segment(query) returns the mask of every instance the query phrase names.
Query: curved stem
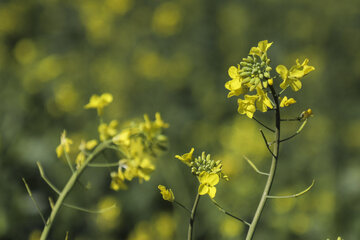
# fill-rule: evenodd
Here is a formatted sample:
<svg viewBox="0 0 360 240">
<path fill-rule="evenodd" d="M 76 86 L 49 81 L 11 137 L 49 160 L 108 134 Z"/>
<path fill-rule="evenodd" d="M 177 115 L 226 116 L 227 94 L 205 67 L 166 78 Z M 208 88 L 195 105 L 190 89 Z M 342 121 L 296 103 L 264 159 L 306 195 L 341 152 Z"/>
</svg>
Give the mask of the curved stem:
<svg viewBox="0 0 360 240">
<path fill-rule="evenodd" d="M 65 199 L 66 198 L 80 176 L 89 163 L 94 159 L 96 155 L 106 148 L 107 146 L 111 141 L 110 139 L 110 141 L 106 141 L 102 143 L 89 155 L 84 163 L 81 167 L 74 171 L 72 175 L 61 192 L 58 199 L 57 200 L 45 225 L 41 235 L 40 240 L 45 240 L 47 237 L 51 228 L 53 222 Z"/>
<path fill-rule="evenodd" d="M 189 225 L 188 231 L 188 235 L 187 240 L 192 240 L 193 226 L 195 218 L 197 208 L 200 197 L 201 196 L 197 193 L 193 206 L 191 213 Z"/>
<path fill-rule="evenodd" d="M 274 147 L 272 153 L 273 153 L 271 166 L 269 174 L 263 193 L 256 211 L 252 221 L 249 228 L 246 238 L 246 240 L 250 240 L 254 238 L 253 237 L 257 225 L 267 200 L 267 197 L 269 194 L 275 175 L 279 153 L 280 139 L 280 109 L 279 105 L 278 96 L 273 86 L 270 85 L 270 90 L 276 106 L 275 119 L 275 140 Z"/>
</svg>

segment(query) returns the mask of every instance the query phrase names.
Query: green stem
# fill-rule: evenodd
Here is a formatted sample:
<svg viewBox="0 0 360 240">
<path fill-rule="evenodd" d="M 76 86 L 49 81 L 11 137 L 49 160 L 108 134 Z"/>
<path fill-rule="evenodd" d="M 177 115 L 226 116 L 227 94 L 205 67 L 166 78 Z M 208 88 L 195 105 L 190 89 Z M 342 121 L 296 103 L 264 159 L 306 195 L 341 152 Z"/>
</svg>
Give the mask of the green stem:
<svg viewBox="0 0 360 240">
<path fill-rule="evenodd" d="M 197 208 L 200 197 L 200 196 L 198 193 L 197 195 L 194 202 L 190 217 L 189 227 L 188 230 L 188 235 L 187 240 L 192 240 L 193 230 L 193 226 L 195 218 Z"/>
<path fill-rule="evenodd" d="M 259 220 L 262 213 L 267 200 L 267 197 L 269 194 L 275 175 L 279 153 L 280 139 L 280 110 L 278 96 L 276 93 L 274 88 L 270 84 L 270 89 L 276 106 L 275 119 L 275 142 L 274 147 L 272 153 L 273 153 L 270 171 L 267 180 L 263 193 L 256 211 L 252 221 L 249 228 L 246 238 L 246 240 L 252 240 Z"/>
<path fill-rule="evenodd" d="M 61 192 L 58 199 L 57 200 L 45 225 L 41 235 L 40 240 L 45 240 L 47 237 L 52 226 L 52 224 L 65 199 L 66 198 L 80 176 L 89 163 L 94 159 L 96 155 L 106 148 L 107 146 L 111 141 L 106 141 L 98 145 L 98 146 L 87 158 L 84 163 L 81 167 L 74 171 L 72 175 Z"/>
</svg>

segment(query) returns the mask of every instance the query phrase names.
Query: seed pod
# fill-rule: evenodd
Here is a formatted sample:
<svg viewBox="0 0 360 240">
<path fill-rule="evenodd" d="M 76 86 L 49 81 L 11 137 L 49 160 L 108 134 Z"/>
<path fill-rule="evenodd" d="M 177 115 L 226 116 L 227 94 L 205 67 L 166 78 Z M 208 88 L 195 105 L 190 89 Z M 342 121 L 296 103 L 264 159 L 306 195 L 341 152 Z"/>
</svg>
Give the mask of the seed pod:
<svg viewBox="0 0 360 240">
<path fill-rule="evenodd" d="M 252 70 L 252 68 L 248 67 L 244 67 L 241 69 L 245 72 L 248 72 Z"/>
<path fill-rule="evenodd" d="M 250 82 L 251 79 L 252 78 L 248 77 L 246 78 L 240 83 L 245 84 L 249 82 Z"/>
<path fill-rule="evenodd" d="M 244 62 L 240 62 L 240 65 L 243 67 L 250 67 L 253 65 L 250 63 Z"/>
<path fill-rule="evenodd" d="M 244 77 L 248 77 L 252 74 L 249 72 L 243 72 L 239 74 L 241 75 L 239 76 Z"/>
</svg>

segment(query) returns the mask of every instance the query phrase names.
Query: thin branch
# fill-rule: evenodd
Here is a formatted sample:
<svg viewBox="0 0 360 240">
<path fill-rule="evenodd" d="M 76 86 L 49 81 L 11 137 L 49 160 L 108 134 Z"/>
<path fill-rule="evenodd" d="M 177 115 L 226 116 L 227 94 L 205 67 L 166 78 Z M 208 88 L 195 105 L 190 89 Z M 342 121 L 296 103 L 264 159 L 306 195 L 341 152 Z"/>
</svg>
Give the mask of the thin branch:
<svg viewBox="0 0 360 240">
<path fill-rule="evenodd" d="M 223 209 L 214 199 L 211 199 L 211 200 L 217 207 L 217 208 L 225 214 L 237 220 L 242 222 L 243 223 L 248 226 L 251 226 L 249 225 L 251 224 L 246 221 L 238 217 L 237 217 Z"/>
<path fill-rule="evenodd" d="M 283 142 L 289 140 L 297 135 L 301 132 L 303 128 L 306 124 L 307 123 L 307 119 L 306 119 L 299 128 L 294 134 L 284 139 L 280 140 L 280 142 Z"/>
<path fill-rule="evenodd" d="M 90 164 L 89 162 L 88 166 L 91 167 L 114 167 L 119 166 L 119 162 L 115 162 L 113 163 L 92 163 Z"/>
<path fill-rule="evenodd" d="M 25 179 L 26 178 L 22 178 L 22 180 L 24 183 L 28 193 L 31 199 L 36 207 L 39 214 L 44 224 L 46 224 L 45 218 L 44 217 L 41 211 L 39 206 L 35 200 L 32 195 L 32 193 Z"/>
<path fill-rule="evenodd" d="M 114 204 L 109 207 L 97 210 L 93 210 L 80 207 L 75 205 L 64 203 L 62 205 L 69 208 L 81 211 L 88 213 L 94 214 L 98 214 L 103 213 L 112 209 L 116 207 L 116 204 Z"/>
<path fill-rule="evenodd" d="M 46 176 L 42 167 L 39 161 L 37 161 L 37 165 L 39 169 L 40 174 L 44 181 L 49 185 L 51 189 L 55 191 L 59 196 L 60 194 L 60 190 L 56 188 Z"/>
<path fill-rule="evenodd" d="M 315 184 L 315 180 L 313 180 L 311 185 L 309 187 L 302 191 L 298 193 L 292 195 L 284 196 L 272 196 L 268 195 L 267 198 L 278 199 L 291 198 L 295 198 L 300 196 L 304 194 L 310 190 L 314 185 Z"/>
<path fill-rule="evenodd" d="M 73 174 L 75 171 L 74 167 L 72 166 L 70 158 L 66 151 L 64 151 L 65 157 L 70 169 Z"/>
<path fill-rule="evenodd" d="M 191 210 L 189 209 L 179 202 L 175 200 L 174 199 L 174 203 L 178 204 L 178 205 L 184 209 L 189 213 L 191 214 Z"/>
<path fill-rule="evenodd" d="M 272 129 L 261 122 L 254 117 L 253 118 L 254 120 L 261 125 L 267 129 L 272 132 L 274 132 L 276 131 Z"/>
<path fill-rule="evenodd" d="M 277 156 L 275 156 L 273 152 L 271 150 L 267 140 L 262 130 L 260 128 L 260 131 L 265 143 L 268 150 L 274 158 L 277 158 Z"/>
<path fill-rule="evenodd" d="M 191 213 L 189 225 L 188 229 L 188 233 L 187 240 L 192 240 L 193 230 L 193 226 L 196 214 L 197 207 L 199 202 L 200 197 L 201 196 L 197 193 L 193 206 Z"/>
<path fill-rule="evenodd" d="M 258 169 L 254 163 L 248 158 L 244 155 L 243 156 L 244 158 L 254 170 L 258 173 L 262 175 L 264 175 L 268 176 L 269 174 L 270 173 L 266 173 L 259 170 Z"/>
</svg>

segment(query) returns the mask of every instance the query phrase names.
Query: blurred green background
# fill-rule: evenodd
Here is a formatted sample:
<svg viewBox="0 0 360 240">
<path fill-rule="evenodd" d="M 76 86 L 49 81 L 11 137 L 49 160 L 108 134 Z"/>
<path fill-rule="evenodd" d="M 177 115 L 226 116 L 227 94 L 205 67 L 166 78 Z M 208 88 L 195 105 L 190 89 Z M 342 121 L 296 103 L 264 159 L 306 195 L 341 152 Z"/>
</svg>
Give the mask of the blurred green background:
<svg viewBox="0 0 360 240">
<path fill-rule="evenodd" d="M 93 209 L 117 203 L 118 208 L 105 214 L 94 215 L 63 208 L 57 218 L 51 233 L 51 239 L 64 239 L 66 231 L 70 231 L 70 239 L 123 239 L 134 240 L 163 239 L 185 239 L 188 222 L 187 214 L 180 208 L 162 200 L 156 185 L 162 184 L 172 188 L 177 200 L 190 207 L 197 191 L 197 181 L 184 164 L 174 159 L 174 155 L 187 152 L 194 146 L 198 156 L 203 150 L 222 160 L 230 181 L 219 183 L 216 199 L 225 209 L 250 221 L 260 198 L 266 180 L 255 172 L 243 161 L 242 155 L 248 156 L 262 169 L 268 169 L 270 159 L 255 122 L 237 113 L 236 98 L 228 99 L 224 84 L 229 79 L 227 72 L 229 66 L 237 64 L 258 41 L 266 39 L 275 42 L 268 52 L 274 68 L 278 63 L 290 67 L 296 59 L 308 57 L 316 70 L 304 78 L 302 90 L 291 95 L 298 101 L 287 113 L 290 118 L 311 106 L 314 116 L 299 136 L 282 145 L 278 170 L 272 190 L 272 194 L 290 194 L 301 191 L 315 179 L 317 184 L 309 193 L 296 200 L 269 200 L 254 239 L 335 239 L 339 234 L 347 240 L 360 239 L 360 110 L 359 106 L 360 74 L 360 2 L 356 0 L 299 0 L 295 1 L 273 0 L 220 1 L 198 0 L 149 1 L 133 0 L 63 0 L 0 0 L 0 114 L 0 239 L 36 239 L 43 225 L 20 178 L 26 178 L 45 216 L 50 212 L 47 197 L 57 198 L 40 178 L 35 161 L 41 162 L 49 178 L 61 189 L 70 175 L 65 162 L 56 158 L 55 150 L 61 133 L 65 128 L 77 147 L 81 138 L 97 138 L 97 112 L 83 109 L 91 94 L 109 92 L 114 95 L 114 102 L 105 110 L 107 122 L 113 119 L 124 121 L 159 111 L 171 127 L 166 131 L 170 144 L 169 151 L 160 159 L 150 181 L 140 184 L 134 180 L 127 191 L 114 192 L 109 189 L 110 169 L 90 169 L 82 176 L 82 182 L 91 184 L 91 189 L 85 190 L 80 186 L 76 187 L 67 202 Z M 220 213 L 205 196 L 200 202 L 195 229 L 195 239 L 243 239 L 246 230 L 241 224 Z M 284 128 L 284 137 L 297 129 L 297 123 L 288 123 Z M 256 114 L 257 118 L 270 123 L 269 114 Z"/>
</svg>

